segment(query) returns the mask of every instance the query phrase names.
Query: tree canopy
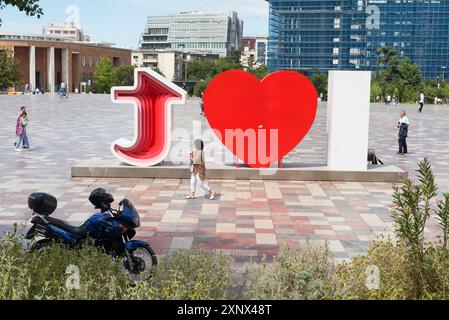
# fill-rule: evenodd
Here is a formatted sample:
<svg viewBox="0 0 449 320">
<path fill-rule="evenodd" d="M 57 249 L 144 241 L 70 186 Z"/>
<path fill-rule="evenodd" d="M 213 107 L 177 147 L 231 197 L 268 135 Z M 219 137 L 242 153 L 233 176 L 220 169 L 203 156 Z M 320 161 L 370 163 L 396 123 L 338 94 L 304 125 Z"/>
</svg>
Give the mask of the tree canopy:
<svg viewBox="0 0 449 320">
<path fill-rule="evenodd" d="M 132 86 L 134 83 L 134 73 L 135 67 L 131 65 L 122 65 L 113 72 L 113 85 L 118 86 Z"/>
<path fill-rule="evenodd" d="M 25 13 L 26 15 L 31 16 L 35 16 L 39 18 L 44 14 L 42 9 L 39 5 L 39 0 L 0 0 L 0 10 L 4 9 L 7 6 L 11 6 L 15 7 L 20 11 Z M 0 17 L 0 26 L 2 21 Z"/>
<path fill-rule="evenodd" d="M 401 53 L 397 50 L 387 46 L 376 49 L 376 53 L 378 58 L 376 76 L 372 84 L 372 96 L 373 100 L 379 97 L 387 95 L 398 97 L 401 102 L 414 102 L 420 91 L 427 85 L 422 78 L 422 73 L 418 65 L 412 61 L 409 57 L 400 58 Z M 437 94 L 432 91 L 434 90 L 429 90 L 427 97 L 429 100 L 434 98 Z"/>
<path fill-rule="evenodd" d="M 18 71 L 18 67 L 19 61 L 15 58 L 11 52 L 5 49 L 0 49 L 0 90 L 4 90 L 17 85 L 21 85 L 23 81 L 22 74 Z"/>
<path fill-rule="evenodd" d="M 105 57 L 102 57 L 95 71 L 94 80 L 94 93 L 110 93 L 111 89 L 113 85 L 114 77 L 114 70 L 113 65 L 110 59 Z"/>
</svg>

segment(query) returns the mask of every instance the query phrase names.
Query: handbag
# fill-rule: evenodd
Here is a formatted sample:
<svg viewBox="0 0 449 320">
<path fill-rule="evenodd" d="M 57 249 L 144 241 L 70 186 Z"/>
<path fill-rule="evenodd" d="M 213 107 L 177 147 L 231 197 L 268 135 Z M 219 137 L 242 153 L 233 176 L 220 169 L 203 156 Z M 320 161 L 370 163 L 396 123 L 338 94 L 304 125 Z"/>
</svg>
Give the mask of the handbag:
<svg viewBox="0 0 449 320">
<path fill-rule="evenodd" d="M 24 129 L 22 123 L 21 118 L 19 117 L 16 124 L 16 135 L 18 136 L 22 136 L 24 131 Z"/>
</svg>

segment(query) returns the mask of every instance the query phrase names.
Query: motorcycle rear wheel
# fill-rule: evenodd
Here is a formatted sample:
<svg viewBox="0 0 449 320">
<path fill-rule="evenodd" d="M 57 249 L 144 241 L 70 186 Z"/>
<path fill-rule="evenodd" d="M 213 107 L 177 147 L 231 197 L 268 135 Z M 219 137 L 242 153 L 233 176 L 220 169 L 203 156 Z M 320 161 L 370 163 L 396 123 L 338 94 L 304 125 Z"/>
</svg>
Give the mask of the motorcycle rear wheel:
<svg viewBox="0 0 449 320">
<path fill-rule="evenodd" d="M 51 247 L 54 242 L 53 240 L 49 239 L 41 239 L 33 244 L 30 250 L 33 252 L 38 252 L 42 250 L 44 250 Z"/>
</svg>

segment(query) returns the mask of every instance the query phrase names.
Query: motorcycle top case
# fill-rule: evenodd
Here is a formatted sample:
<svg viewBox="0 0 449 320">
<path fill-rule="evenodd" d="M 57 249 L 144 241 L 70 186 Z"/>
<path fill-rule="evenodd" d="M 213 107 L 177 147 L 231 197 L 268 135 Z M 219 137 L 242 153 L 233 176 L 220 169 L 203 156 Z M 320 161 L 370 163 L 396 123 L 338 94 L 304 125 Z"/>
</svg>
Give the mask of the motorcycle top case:
<svg viewBox="0 0 449 320">
<path fill-rule="evenodd" d="M 57 200 L 54 196 L 44 193 L 34 193 L 29 196 L 28 201 L 28 205 L 31 210 L 35 213 L 46 216 L 49 216 L 56 210 L 57 206 Z"/>
</svg>

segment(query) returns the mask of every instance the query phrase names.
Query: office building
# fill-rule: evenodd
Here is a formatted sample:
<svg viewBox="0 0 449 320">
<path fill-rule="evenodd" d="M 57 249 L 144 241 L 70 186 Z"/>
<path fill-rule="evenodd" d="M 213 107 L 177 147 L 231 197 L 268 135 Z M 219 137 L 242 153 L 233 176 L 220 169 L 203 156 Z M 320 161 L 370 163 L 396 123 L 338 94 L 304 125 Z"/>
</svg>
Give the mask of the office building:
<svg viewBox="0 0 449 320">
<path fill-rule="evenodd" d="M 256 62 L 259 66 L 268 64 L 268 37 L 264 36 L 257 36 L 256 39 L 255 49 L 256 55 Z"/>
<path fill-rule="evenodd" d="M 227 57 L 232 50 L 240 50 L 243 32 L 243 21 L 240 20 L 236 12 L 222 13 L 188 12 L 184 12 L 177 15 L 167 16 L 152 16 L 148 17 L 147 24 L 140 40 L 139 49 L 164 50 L 170 50 L 181 51 L 190 53 L 211 54 L 217 54 L 221 57 Z"/>
<path fill-rule="evenodd" d="M 421 68 L 425 79 L 437 79 L 449 64 L 449 1 L 433 0 L 409 0 L 405 1 L 389 0 L 302 0 L 295 1 L 280 0 L 267 0 L 270 6 L 269 23 L 269 45 L 268 62 L 270 70 L 296 70 L 308 72 L 318 69 L 323 72 L 331 70 L 376 70 L 377 66 L 376 48 L 390 46 L 400 51 L 402 57 L 407 56 Z"/>
</svg>

